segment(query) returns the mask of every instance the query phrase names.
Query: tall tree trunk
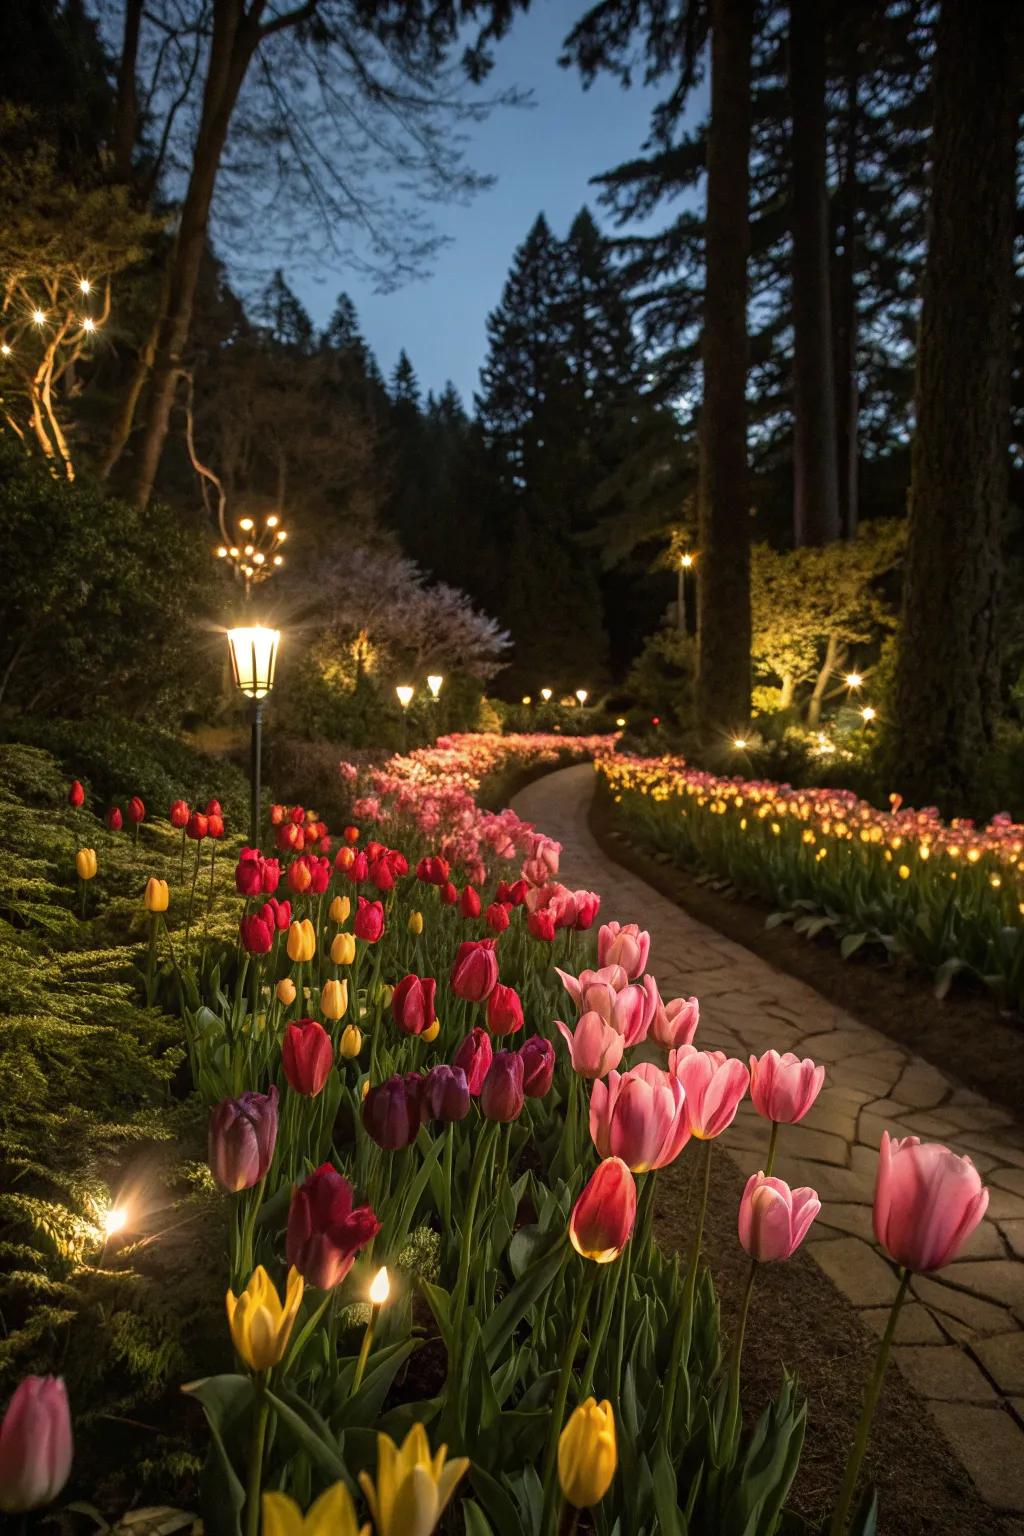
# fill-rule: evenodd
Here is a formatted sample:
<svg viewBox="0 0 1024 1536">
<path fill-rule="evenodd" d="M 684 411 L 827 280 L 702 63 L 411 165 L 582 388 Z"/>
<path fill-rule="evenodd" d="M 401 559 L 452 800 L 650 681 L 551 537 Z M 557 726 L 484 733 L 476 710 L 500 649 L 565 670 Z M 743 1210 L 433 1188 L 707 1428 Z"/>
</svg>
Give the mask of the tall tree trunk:
<svg viewBox="0 0 1024 1536">
<path fill-rule="evenodd" d="M 243 0 L 215 0 L 213 32 L 200 122 L 191 171 L 169 267 L 164 310 L 157 339 L 133 489 L 134 500 L 141 506 L 148 504 L 169 427 L 171 410 L 190 329 L 196 288 L 207 235 L 213 193 L 232 113 L 250 60 L 260 35 L 258 27 L 245 16 Z"/>
<path fill-rule="evenodd" d="M 999 576 L 1007 508 L 1015 174 L 1021 34 L 1020 8 L 995 0 L 942 0 L 937 30 L 933 88 L 932 187 L 916 378 L 916 429 L 912 450 L 908 546 L 897 674 L 893 787 L 912 799 L 935 798 L 948 813 L 977 810 L 997 700 Z"/>
<path fill-rule="evenodd" d="M 837 477 L 840 536 L 849 539 L 856 533 L 858 521 L 859 421 L 859 391 L 857 368 L 858 314 L 855 282 L 858 197 L 857 158 L 859 120 L 859 62 L 855 53 L 846 72 L 843 135 L 839 153 L 840 161 L 839 183 L 836 199 L 836 230 L 832 296 L 833 315 Z"/>
<path fill-rule="evenodd" d="M 792 115 L 792 203 L 793 207 L 792 304 L 794 327 L 794 534 L 797 545 L 823 545 L 839 537 L 838 488 L 829 273 L 829 227 L 826 161 L 826 48 L 825 13 L 821 0 L 790 0 L 789 74 Z"/>
<path fill-rule="evenodd" d="M 750 712 L 750 510 L 748 497 L 746 432 L 748 199 L 751 116 L 750 83 L 754 0 L 711 0 L 711 110 L 707 157 L 706 271 L 702 343 L 703 397 L 700 426 L 698 507 L 702 574 L 698 589 L 698 638 L 697 713 L 700 732 L 707 742 L 723 731 L 734 733 L 744 727 Z"/>
<path fill-rule="evenodd" d="M 117 78 L 117 91 L 113 139 L 113 163 L 115 179 L 128 183 L 132 174 L 132 161 L 138 121 L 137 60 L 144 0 L 125 0 L 123 39 Z"/>
</svg>

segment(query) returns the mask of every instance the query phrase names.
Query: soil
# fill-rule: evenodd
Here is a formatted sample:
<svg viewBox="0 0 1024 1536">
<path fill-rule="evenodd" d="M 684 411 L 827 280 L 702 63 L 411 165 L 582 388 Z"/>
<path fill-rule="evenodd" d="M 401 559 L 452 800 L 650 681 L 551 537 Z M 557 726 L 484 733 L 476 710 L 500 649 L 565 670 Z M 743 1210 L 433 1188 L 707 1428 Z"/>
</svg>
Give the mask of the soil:
<svg viewBox="0 0 1024 1536">
<path fill-rule="evenodd" d="M 1019 1020 L 1002 1012 L 983 990 L 958 982 L 944 1000 L 937 999 L 930 979 L 922 972 L 860 952 L 845 962 L 827 937 L 808 940 L 785 925 L 766 930 L 765 921 L 772 908 L 758 898 L 742 896 L 733 887 L 714 889 L 689 870 L 661 862 L 629 839 L 606 790 L 599 780 L 590 811 L 589 828 L 605 855 L 641 878 L 696 919 L 742 945 L 778 969 L 800 979 L 860 1021 L 881 1031 L 959 1081 L 1019 1116 L 1024 1096 L 1024 1030 Z"/>
<path fill-rule="evenodd" d="M 804 1249 L 786 1263 L 761 1266 L 755 1284 L 743 1356 L 743 1401 L 748 1430 L 780 1387 L 784 1366 L 795 1374 L 808 1402 L 807 1432 L 800 1464 L 787 1504 L 809 1520 L 820 1522 L 831 1511 L 860 1412 L 863 1390 L 875 1356 L 876 1341 L 869 1342 L 854 1312 Z M 998 1514 L 982 1502 L 950 1453 L 922 1401 L 891 1366 L 875 1418 L 865 1471 L 878 1487 L 880 1536 L 1021 1536 L 1024 1526 L 1018 1518 Z M 721 1151 L 713 1156 L 711 1189 L 704 1248 L 720 1300 L 723 1333 L 728 1336 L 737 1317 L 750 1263 L 736 1236 L 736 1213 L 745 1179 Z M 687 1152 L 659 1174 L 655 1197 L 655 1232 L 662 1246 L 687 1254 L 699 1195 L 700 1157 Z"/>
</svg>

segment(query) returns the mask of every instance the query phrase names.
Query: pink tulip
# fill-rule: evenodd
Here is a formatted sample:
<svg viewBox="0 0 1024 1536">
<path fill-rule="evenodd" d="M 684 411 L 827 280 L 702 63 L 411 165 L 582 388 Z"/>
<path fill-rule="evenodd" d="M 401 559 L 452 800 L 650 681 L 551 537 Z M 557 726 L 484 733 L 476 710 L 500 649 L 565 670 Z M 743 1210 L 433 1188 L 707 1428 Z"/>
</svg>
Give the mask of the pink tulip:
<svg viewBox="0 0 1024 1536">
<path fill-rule="evenodd" d="M 650 1027 L 650 1036 L 659 1044 L 670 1049 L 691 1044 L 699 1023 L 699 1003 L 695 997 L 673 999 L 666 1003 L 662 1001 L 659 994 Z"/>
<path fill-rule="evenodd" d="M 816 1066 L 811 1059 L 800 1059 L 788 1052 L 781 1055 L 775 1050 L 770 1050 L 759 1058 L 750 1056 L 750 1093 L 755 1109 L 763 1117 L 774 1122 L 790 1124 L 801 1121 L 812 1106 L 824 1082 L 825 1066 Z"/>
<path fill-rule="evenodd" d="M 577 979 L 555 966 L 556 972 L 580 1013 L 596 1008 L 604 1012 L 597 999 L 604 998 L 608 993 L 616 994 L 626 986 L 629 978 L 621 965 L 612 965 L 597 971 L 584 970 Z M 614 996 L 607 1004 L 607 1015 L 609 1018 Z"/>
<path fill-rule="evenodd" d="M 665 1166 L 677 1157 L 690 1135 L 685 1112 L 685 1094 L 680 1081 L 652 1064 L 643 1063 L 621 1075 L 613 1070 L 609 1072 L 607 1082 L 595 1081 L 591 1090 L 590 1132 L 600 1157 L 616 1156 L 622 1159 L 633 1173 L 642 1173 Z"/>
<path fill-rule="evenodd" d="M 914 1135 L 897 1141 L 882 1133 L 874 1202 L 874 1229 L 877 1240 L 895 1261 L 912 1272 L 936 1271 L 952 1261 L 984 1216 L 990 1196 L 969 1156 L 960 1157 L 939 1143 L 923 1143 Z"/>
<path fill-rule="evenodd" d="M 629 979 L 637 978 L 646 968 L 650 947 L 650 936 L 648 932 L 640 930 L 636 923 L 621 925 L 616 922 L 610 922 L 599 928 L 598 943 L 598 960 L 601 967 L 618 964 L 623 966 Z"/>
<path fill-rule="evenodd" d="M 738 1225 L 740 1242 L 750 1257 L 761 1263 L 788 1259 L 802 1243 L 821 1206 L 817 1193 L 808 1186 L 792 1190 L 784 1181 L 759 1172 L 749 1177 L 740 1203 Z"/>
<path fill-rule="evenodd" d="M 563 1021 L 556 1021 L 557 1026 L 567 1043 L 574 1070 L 581 1076 L 594 1079 L 602 1077 L 620 1063 L 626 1044 L 624 1037 L 595 1011 L 582 1014 L 573 1033 Z"/>
<path fill-rule="evenodd" d="M 727 1058 L 722 1051 L 701 1052 L 689 1047 L 680 1047 L 670 1059 L 670 1069 L 682 1084 L 686 1095 L 686 1112 L 691 1134 L 702 1140 L 710 1140 L 721 1134 L 733 1122 L 739 1103 L 747 1091 L 749 1076 L 747 1067 L 739 1060 Z"/>
<path fill-rule="evenodd" d="M 72 1431 L 67 1397 L 63 1379 L 56 1377 L 27 1376 L 15 1389 L 0 1424 L 0 1512 L 23 1513 L 48 1505 L 60 1492 L 70 1475 L 73 1453 Z"/>
<path fill-rule="evenodd" d="M 591 928 L 599 910 L 602 899 L 598 893 L 585 890 L 576 890 L 574 894 L 577 912 L 575 924 L 577 931 L 585 931 Z"/>
<path fill-rule="evenodd" d="M 654 1011 L 655 987 L 653 997 L 650 990 L 642 986 L 628 985 L 616 995 L 608 1022 L 622 1035 L 626 1049 L 646 1039 Z M 654 986 L 652 978 L 644 978 L 651 981 Z"/>
</svg>

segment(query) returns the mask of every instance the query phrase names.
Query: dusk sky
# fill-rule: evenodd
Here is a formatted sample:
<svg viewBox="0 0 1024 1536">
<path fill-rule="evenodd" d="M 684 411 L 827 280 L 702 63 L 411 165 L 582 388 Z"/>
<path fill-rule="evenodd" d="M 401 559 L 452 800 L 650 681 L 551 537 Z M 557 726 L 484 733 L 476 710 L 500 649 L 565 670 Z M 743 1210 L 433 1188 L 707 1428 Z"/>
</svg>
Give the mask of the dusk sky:
<svg viewBox="0 0 1024 1536">
<path fill-rule="evenodd" d="M 651 107 L 661 93 L 636 84 L 627 91 L 605 76 L 584 92 L 577 71 L 558 68 L 557 60 L 563 38 L 583 10 L 577 0 L 552 0 L 515 19 L 510 34 L 496 46 L 496 66 L 488 83 L 495 91 L 513 86 L 533 90 L 534 107 L 498 111 L 474 131 L 468 157 L 475 169 L 497 175 L 496 184 L 466 207 L 437 207 L 434 222 L 452 241 L 437 255 L 430 276 L 389 295 L 374 294 L 370 279 L 341 269 L 320 268 L 316 277 L 301 271 L 288 276 L 318 325 L 326 322 L 338 291 L 346 289 L 357 306 L 362 329 L 387 377 L 403 345 L 414 363 L 424 393 L 452 379 L 469 407 L 486 347 L 485 318 L 498 302 L 513 253 L 540 210 L 561 236 L 584 201 L 601 220 L 589 178 L 638 153 L 647 135 Z"/>
</svg>

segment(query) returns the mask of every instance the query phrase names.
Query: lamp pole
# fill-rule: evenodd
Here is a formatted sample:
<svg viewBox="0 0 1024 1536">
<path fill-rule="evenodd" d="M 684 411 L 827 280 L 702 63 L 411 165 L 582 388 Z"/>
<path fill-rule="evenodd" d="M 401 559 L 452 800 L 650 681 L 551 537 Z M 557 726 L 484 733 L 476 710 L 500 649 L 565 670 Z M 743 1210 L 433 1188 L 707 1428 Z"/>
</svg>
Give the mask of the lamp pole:
<svg viewBox="0 0 1024 1536">
<path fill-rule="evenodd" d="M 250 702 L 251 732 L 250 759 L 250 846 L 259 847 L 261 787 L 261 759 L 263 699 L 254 697 Z"/>
<path fill-rule="evenodd" d="M 264 703 L 273 686 L 280 632 L 259 625 L 230 629 L 228 635 L 234 681 L 250 704 L 250 845 L 258 848 L 260 831 L 262 719 Z"/>
<path fill-rule="evenodd" d="M 677 571 L 677 626 L 680 632 L 685 634 L 687 627 L 685 577 L 688 570 L 693 566 L 694 556 L 690 553 L 685 553 L 680 556 Z"/>
</svg>

